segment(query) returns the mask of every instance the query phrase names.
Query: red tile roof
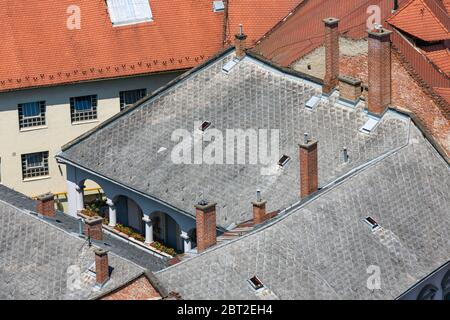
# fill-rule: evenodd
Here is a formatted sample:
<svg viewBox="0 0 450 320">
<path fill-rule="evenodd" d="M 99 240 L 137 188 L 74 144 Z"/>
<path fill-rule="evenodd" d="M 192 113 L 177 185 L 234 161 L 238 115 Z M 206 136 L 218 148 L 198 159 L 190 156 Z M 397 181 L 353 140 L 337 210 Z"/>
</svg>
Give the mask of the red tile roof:
<svg viewBox="0 0 450 320">
<path fill-rule="evenodd" d="M 443 5 L 445 8 L 448 14 L 450 14 L 450 0 L 442 0 L 443 4 Z"/>
<path fill-rule="evenodd" d="M 68 30 L 66 22 L 68 17 L 67 8 L 75 2 L 71 0 L 30 0 L 26 1 L 4 0 L 0 3 L 1 17 L 0 21 L 2 52 L 0 59 L 0 90 L 8 90 L 34 86 L 51 85 L 71 82 L 166 71 L 192 67 L 216 53 L 222 47 L 223 13 L 213 13 L 211 1 L 185 0 L 173 5 L 168 1 L 159 0 L 151 1 L 151 6 L 154 22 L 118 27 L 112 27 L 105 0 L 94 0 L 78 2 L 81 12 L 81 30 Z"/>
<path fill-rule="evenodd" d="M 291 11 L 304 0 L 265 0 L 260 3 L 254 0 L 228 0 L 228 13 L 227 36 L 227 42 L 228 44 L 232 43 L 234 34 L 236 34 L 239 28 L 239 24 L 243 24 L 244 30 L 248 37 L 247 40 L 247 46 L 253 46 L 263 35 L 291 12 Z"/>
<path fill-rule="evenodd" d="M 284 67 L 288 66 L 304 55 L 321 45 L 324 38 L 324 29 L 322 19 L 329 17 L 336 17 L 342 19 L 339 27 L 340 32 L 352 38 L 358 39 L 366 36 L 367 32 L 366 21 L 370 15 L 366 12 L 370 5 L 378 5 L 381 9 L 382 22 L 391 14 L 392 5 L 391 1 L 381 0 L 305 0 L 286 21 L 275 28 L 258 43 L 254 49 L 254 51 Z M 400 4 L 405 2 L 400 0 Z"/>
<path fill-rule="evenodd" d="M 431 62 L 435 65 L 443 72 L 449 76 L 450 76 L 450 50 L 444 44 L 440 44 L 438 45 L 430 46 L 421 48 L 423 52 Z"/>
<path fill-rule="evenodd" d="M 443 98 L 450 104 L 450 88 L 434 88 L 434 89 L 436 92 L 438 94 Z"/>
<path fill-rule="evenodd" d="M 448 29 L 449 21 L 448 15 L 443 8 L 441 0 L 411 0 L 395 13 L 388 21 L 392 25 L 401 30 L 407 33 L 425 41 L 435 41 L 447 39 L 450 39 L 450 34 Z"/>
<path fill-rule="evenodd" d="M 117 27 L 113 27 L 104 0 L 74 1 L 81 9 L 81 30 L 71 30 L 67 29 L 68 7 L 74 4 L 73 0 L 30 0 L 26 1 L 4 0 L 0 2 L 0 20 L 2 51 L 0 58 L 0 91 L 94 80 L 186 69 L 197 65 L 223 48 L 225 12 L 213 13 L 212 0 L 185 0 L 181 1 L 163 0 L 150 0 L 153 22 Z M 276 22 L 287 14 L 300 0 L 265 0 L 264 5 L 256 6 L 253 0 L 230 0 L 229 21 L 232 36 L 236 31 L 239 23 L 243 23 L 250 43 L 273 27 Z"/>
</svg>

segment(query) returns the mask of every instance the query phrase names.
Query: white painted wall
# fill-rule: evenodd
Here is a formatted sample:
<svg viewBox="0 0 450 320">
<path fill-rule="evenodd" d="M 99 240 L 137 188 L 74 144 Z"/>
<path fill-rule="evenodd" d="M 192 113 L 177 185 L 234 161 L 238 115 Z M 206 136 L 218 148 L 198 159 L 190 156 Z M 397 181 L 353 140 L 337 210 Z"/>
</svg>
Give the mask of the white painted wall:
<svg viewBox="0 0 450 320">
<path fill-rule="evenodd" d="M 27 195 L 34 196 L 50 191 L 55 193 L 66 192 L 65 171 L 64 165 L 58 165 L 53 157 L 60 150 L 61 146 L 96 126 L 120 111 L 119 91 L 147 88 L 147 95 L 182 73 L 177 72 L 146 76 L 126 78 L 44 88 L 31 89 L 4 93 L 0 93 L 0 133 L 1 183 Z M 46 101 L 46 126 L 35 130 L 20 131 L 17 104 L 42 100 Z M 81 124 L 71 124 L 69 97 L 88 95 L 98 95 L 98 120 Z M 22 181 L 21 154 L 31 153 L 49 150 L 49 169 L 50 173 L 48 177 Z"/>
</svg>

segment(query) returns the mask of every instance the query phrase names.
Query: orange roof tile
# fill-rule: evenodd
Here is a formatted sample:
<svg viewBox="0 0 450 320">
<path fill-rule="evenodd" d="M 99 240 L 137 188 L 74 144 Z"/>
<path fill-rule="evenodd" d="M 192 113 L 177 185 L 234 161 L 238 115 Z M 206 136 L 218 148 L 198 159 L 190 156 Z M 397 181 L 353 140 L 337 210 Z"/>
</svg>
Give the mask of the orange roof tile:
<svg viewBox="0 0 450 320">
<path fill-rule="evenodd" d="M 446 10 L 449 15 L 450 13 L 450 0 L 442 0 L 443 5 Z"/>
<path fill-rule="evenodd" d="M 392 25 L 401 30 L 407 33 L 425 41 L 435 41 L 447 39 L 450 39 L 450 34 L 448 28 L 449 21 L 448 15 L 442 7 L 438 0 L 412 0 L 399 10 L 387 21 Z"/>
<path fill-rule="evenodd" d="M 425 47 L 422 47 L 423 52 L 431 62 L 443 72 L 448 75 L 450 76 L 450 50 L 443 44 L 438 45 Z"/>
<path fill-rule="evenodd" d="M 434 89 L 438 95 L 439 94 L 442 97 L 450 104 L 450 88 L 434 88 Z"/>
<path fill-rule="evenodd" d="M 223 48 L 224 38 L 225 12 L 213 12 L 213 0 L 183 0 L 174 2 L 170 0 L 149 0 L 154 21 L 140 24 L 112 27 L 105 0 L 75 1 L 81 11 L 81 29 L 69 30 L 67 27 L 68 7 L 74 4 L 73 0 L 30 0 L 26 1 L 4 0 L 0 2 L 0 20 L 2 51 L 0 58 L 0 91 L 5 91 L 32 87 L 56 85 L 77 82 L 187 69 L 197 65 Z M 250 45 L 271 28 L 302 0 L 264 0 L 264 5 L 255 6 L 254 0 L 229 0 L 229 16 L 227 25 L 232 36 L 236 31 L 239 23 L 244 24 Z"/>
<path fill-rule="evenodd" d="M 81 29 L 69 30 L 66 23 L 69 16 L 67 8 L 74 4 L 74 0 L 30 0 L 26 1 L 4 0 L 0 4 L 1 17 L 0 21 L 2 52 L 0 59 L 0 90 L 8 90 L 29 87 L 141 74 L 152 72 L 160 72 L 192 67 L 216 53 L 222 47 L 223 21 L 223 13 L 213 13 L 211 1 L 183 0 L 174 5 L 167 0 L 154 0 L 150 2 L 154 21 L 140 24 L 117 27 L 113 27 L 107 10 L 106 2 L 102 0 L 78 1 L 81 12 Z"/>
<path fill-rule="evenodd" d="M 239 24 L 243 24 L 244 30 L 248 37 L 247 40 L 247 46 L 252 46 L 269 30 L 285 17 L 298 5 L 305 0 L 265 0 L 260 3 L 258 1 L 250 0 L 228 0 L 227 44 L 232 43 L 234 34 L 238 31 Z"/>
<path fill-rule="evenodd" d="M 392 5 L 391 1 L 379 0 L 304 0 L 297 8 L 289 18 L 285 22 L 280 24 L 269 33 L 255 46 L 254 51 L 263 56 L 284 67 L 288 66 L 323 43 L 324 35 L 324 28 L 322 19 L 329 17 L 336 17 L 341 19 L 339 28 L 341 33 L 349 37 L 357 39 L 367 36 L 367 26 L 366 22 L 370 15 L 367 11 L 370 5 L 378 5 L 381 9 L 382 22 L 391 14 Z M 401 5 L 405 0 L 398 1 Z"/>
</svg>

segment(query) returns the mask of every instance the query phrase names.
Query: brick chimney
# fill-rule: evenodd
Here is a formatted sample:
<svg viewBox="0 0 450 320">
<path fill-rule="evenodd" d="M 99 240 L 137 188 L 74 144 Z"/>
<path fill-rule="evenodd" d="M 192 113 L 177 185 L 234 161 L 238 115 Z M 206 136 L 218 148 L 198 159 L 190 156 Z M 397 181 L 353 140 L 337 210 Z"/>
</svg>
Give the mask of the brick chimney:
<svg viewBox="0 0 450 320">
<path fill-rule="evenodd" d="M 199 253 L 216 244 L 216 203 L 208 204 L 205 200 L 198 203 L 200 204 L 195 205 L 196 211 L 196 226 L 197 246 L 197 250 Z"/>
<path fill-rule="evenodd" d="M 318 141 L 314 140 L 308 140 L 303 143 L 299 144 L 300 173 L 300 197 L 303 198 L 308 196 L 318 190 L 318 154 L 317 147 Z"/>
<path fill-rule="evenodd" d="M 240 24 L 239 29 L 239 33 L 235 35 L 235 41 L 236 57 L 240 59 L 244 58 L 246 54 L 245 52 L 246 48 L 246 44 L 247 34 L 246 36 L 243 32 L 243 28 L 242 24 Z"/>
<path fill-rule="evenodd" d="M 362 93 L 361 88 L 361 80 L 348 76 L 339 76 L 339 83 L 340 99 L 346 102 L 353 103 L 351 104 L 356 104 L 358 101 Z"/>
<path fill-rule="evenodd" d="M 326 66 L 323 88 L 323 94 L 330 94 L 338 84 L 339 68 L 339 33 L 338 29 L 339 19 L 333 18 L 328 18 L 323 20 L 325 27 L 325 44 Z"/>
<path fill-rule="evenodd" d="M 378 116 L 382 115 L 391 102 L 391 47 L 390 36 L 392 32 L 380 27 L 380 28 L 368 32 L 368 89 L 368 109 L 369 113 Z"/>
<path fill-rule="evenodd" d="M 257 197 L 256 201 L 252 202 L 253 208 L 253 220 L 254 226 L 263 222 L 267 219 L 266 212 L 266 205 L 267 201 L 261 199 L 261 194 L 259 190 L 257 192 Z"/>
<path fill-rule="evenodd" d="M 109 272 L 108 251 L 103 249 L 102 249 L 98 249 L 94 250 L 95 256 L 95 263 L 96 281 L 96 285 L 101 287 L 102 286 L 109 280 Z"/>
<path fill-rule="evenodd" d="M 55 216 L 55 212 L 54 195 L 51 193 L 47 193 L 37 197 L 36 211 L 40 214 L 44 216 L 52 217 Z"/>
<path fill-rule="evenodd" d="M 84 222 L 85 222 L 84 231 L 85 236 L 90 236 L 91 239 L 97 240 L 101 240 L 103 239 L 103 235 L 102 228 L 103 218 L 99 217 L 88 217 L 90 218 L 86 218 Z"/>
</svg>

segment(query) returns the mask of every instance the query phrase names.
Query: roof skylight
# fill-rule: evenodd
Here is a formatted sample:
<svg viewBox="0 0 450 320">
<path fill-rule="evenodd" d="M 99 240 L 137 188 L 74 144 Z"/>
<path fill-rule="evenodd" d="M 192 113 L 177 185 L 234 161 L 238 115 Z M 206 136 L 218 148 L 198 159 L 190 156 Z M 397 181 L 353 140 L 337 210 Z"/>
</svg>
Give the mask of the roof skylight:
<svg viewBox="0 0 450 320">
<path fill-rule="evenodd" d="M 286 155 L 283 155 L 278 162 L 278 164 L 280 167 L 284 167 L 290 160 L 290 157 Z"/>
<path fill-rule="evenodd" d="M 149 0 L 106 0 L 110 17 L 113 26 L 117 26 L 131 24 L 135 24 L 145 22 L 152 21 L 152 14 L 149 2 Z"/>
<path fill-rule="evenodd" d="M 205 131 L 210 127 L 211 123 L 210 121 L 205 121 L 200 125 L 199 130 L 200 130 L 204 132 Z"/>
<path fill-rule="evenodd" d="M 256 277 L 258 276 L 253 276 L 253 277 L 248 280 L 248 281 L 253 288 L 253 289 L 258 290 L 265 287 L 264 286 L 263 283 Z"/>
<path fill-rule="evenodd" d="M 370 216 L 364 219 L 364 221 L 371 227 L 372 231 L 373 231 L 379 228 L 379 226 L 377 222 L 371 217 Z"/>
<path fill-rule="evenodd" d="M 225 8 L 224 3 L 223 1 L 213 1 L 213 11 L 215 12 L 219 12 L 224 11 Z"/>
</svg>

